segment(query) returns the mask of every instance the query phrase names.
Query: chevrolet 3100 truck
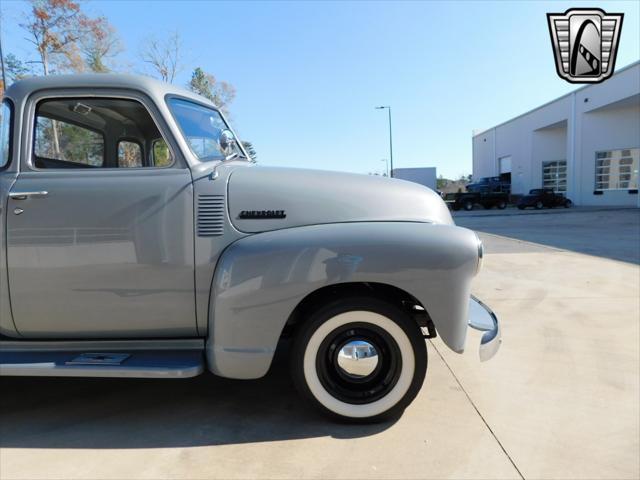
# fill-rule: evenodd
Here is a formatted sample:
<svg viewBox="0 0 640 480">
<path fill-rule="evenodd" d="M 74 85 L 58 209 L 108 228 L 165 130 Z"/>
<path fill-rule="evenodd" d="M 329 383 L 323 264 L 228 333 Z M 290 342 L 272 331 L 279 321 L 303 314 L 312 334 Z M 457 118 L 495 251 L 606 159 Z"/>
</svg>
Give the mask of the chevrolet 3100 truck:
<svg viewBox="0 0 640 480">
<path fill-rule="evenodd" d="M 0 375 L 39 376 L 185 378 L 209 371 L 228 378 L 253 379 L 266 375 L 278 345 L 289 345 L 292 377 L 301 394 L 326 413 L 345 420 L 372 421 L 399 415 L 419 392 L 427 369 L 426 339 L 438 335 L 455 353 L 464 351 L 468 325 L 483 331 L 479 357 L 490 359 L 500 346 L 500 331 L 495 314 L 470 294 L 472 281 L 481 267 L 483 247 L 475 233 L 455 225 L 443 200 L 426 187 L 394 179 L 302 169 L 260 167 L 252 163 L 223 116 L 212 103 L 196 94 L 146 78 L 120 75 L 78 75 L 26 79 L 9 87 L 2 102 L 0 140 Z"/>
</svg>

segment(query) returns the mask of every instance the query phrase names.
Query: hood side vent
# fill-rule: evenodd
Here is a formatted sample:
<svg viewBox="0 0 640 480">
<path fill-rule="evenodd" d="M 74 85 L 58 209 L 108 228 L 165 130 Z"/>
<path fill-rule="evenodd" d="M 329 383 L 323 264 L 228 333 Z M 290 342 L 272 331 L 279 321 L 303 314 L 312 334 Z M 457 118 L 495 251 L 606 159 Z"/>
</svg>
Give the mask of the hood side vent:
<svg viewBox="0 0 640 480">
<path fill-rule="evenodd" d="M 202 194 L 198 195 L 197 218 L 197 232 L 198 236 L 205 237 L 219 236 L 224 234 L 225 210 L 225 195 L 206 195 Z"/>
</svg>

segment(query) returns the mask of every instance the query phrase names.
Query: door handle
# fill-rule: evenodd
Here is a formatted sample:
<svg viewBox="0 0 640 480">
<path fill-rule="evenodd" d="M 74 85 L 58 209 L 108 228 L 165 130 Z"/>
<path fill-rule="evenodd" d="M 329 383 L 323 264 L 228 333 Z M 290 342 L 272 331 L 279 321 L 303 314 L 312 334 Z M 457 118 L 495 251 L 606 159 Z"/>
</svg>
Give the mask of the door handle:
<svg viewBox="0 0 640 480">
<path fill-rule="evenodd" d="M 29 197 L 43 197 L 48 195 L 48 191 L 31 191 L 27 192 L 9 192 L 9 197 L 16 200 L 24 200 L 28 198 Z"/>
</svg>

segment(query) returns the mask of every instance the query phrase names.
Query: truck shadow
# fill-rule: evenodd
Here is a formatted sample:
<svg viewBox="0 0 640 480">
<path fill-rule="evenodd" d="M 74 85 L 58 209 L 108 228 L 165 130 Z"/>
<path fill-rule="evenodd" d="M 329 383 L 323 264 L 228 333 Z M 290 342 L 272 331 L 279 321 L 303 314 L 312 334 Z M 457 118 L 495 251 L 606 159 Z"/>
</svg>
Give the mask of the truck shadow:
<svg viewBox="0 0 640 480">
<path fill-rule="evenodd" d="M 236 444 L 330 436 L 336 438 L 356 438 L 376 434 L 390 427 L 393 422 L 370 425 L 354 425 L 337 423 L 320 415 L 297 394 L 289 377 L 286 352 L 277 356 L 268 375 L 256 381 L 242 381 L 219 378 L 208 373 L 192 379 L 182 380 L 101 379 L 27 377 L 0 377 L 0 448 L 158 448 Z"/>
</svg>

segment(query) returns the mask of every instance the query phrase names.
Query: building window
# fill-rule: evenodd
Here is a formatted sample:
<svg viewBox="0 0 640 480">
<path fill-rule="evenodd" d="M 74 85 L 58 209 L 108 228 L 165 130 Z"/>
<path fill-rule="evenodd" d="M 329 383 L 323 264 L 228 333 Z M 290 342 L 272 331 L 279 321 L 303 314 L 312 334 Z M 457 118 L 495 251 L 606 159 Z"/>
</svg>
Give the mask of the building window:
<svg viewBox="0 0 640 480">
<path fill-rule="evenodd" d="M 638 189 L 638 174 L 640 166 L 640 148 L 635 148 L 631 149 L 624 149 L 596 152 L 595 175 L 595 191 L 612 190 L 631 190 Z"/>
<path fill-rule="evenodd" d="M 566 192 L 566 185 L 567 165 L 566 160 L 559 160 L 555 161 L 548 161 L 542 163 L 543 180 L 542 185 L 545 188 L 550 188 L 557 192 Z"/>
</svg>

